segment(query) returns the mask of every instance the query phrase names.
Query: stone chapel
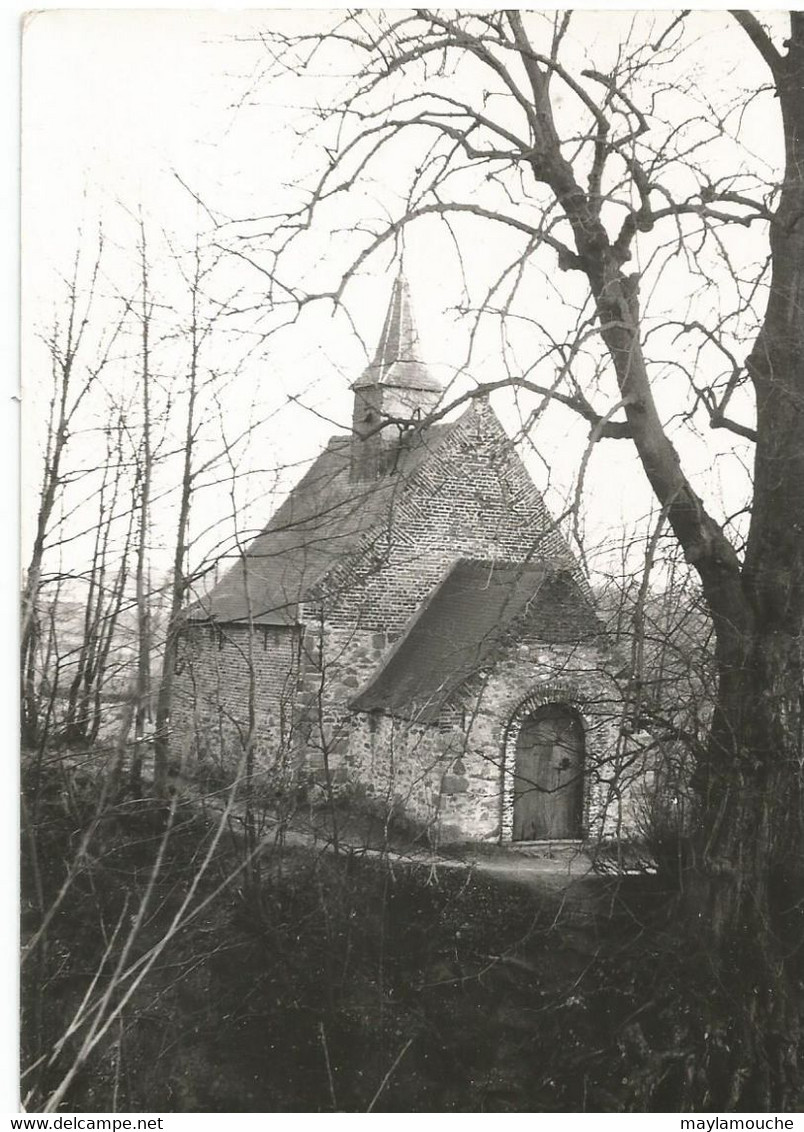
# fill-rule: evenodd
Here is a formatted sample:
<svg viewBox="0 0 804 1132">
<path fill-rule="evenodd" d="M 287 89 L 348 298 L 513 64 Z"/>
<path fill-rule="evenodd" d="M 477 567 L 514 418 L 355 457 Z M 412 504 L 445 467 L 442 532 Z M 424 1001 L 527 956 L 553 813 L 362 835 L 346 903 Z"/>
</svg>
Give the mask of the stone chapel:
<svg viewBox="0 0 804 1132">
<path fill-rule="evenodd" d="M 445 392 L 422 358 L 406 280 L 397 277 L 374 360 L 354 383 L 352 432 L 334 436 L 260 533 L 215 586 L 187 610 L 176 669 L 172 736 L 192 756 L 236 760 L 244 742 L 252 744 L 258 769 L 339 790 L 352 786 L 430 826 L 441 839 L 570 843 L 622 832 L 628 809 L 621 768 L 632 761 L 606 643 L 588 583 L 486 397 L 475 397 L 457 419 L 428 423 Z"/>
</svg>

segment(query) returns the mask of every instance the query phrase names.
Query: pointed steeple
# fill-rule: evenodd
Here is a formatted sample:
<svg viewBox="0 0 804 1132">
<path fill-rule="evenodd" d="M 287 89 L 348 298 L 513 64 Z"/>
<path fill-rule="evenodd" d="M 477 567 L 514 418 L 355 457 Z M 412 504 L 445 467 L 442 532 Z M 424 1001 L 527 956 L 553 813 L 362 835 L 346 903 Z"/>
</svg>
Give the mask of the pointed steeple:
<svg viewBox="0 0 804 1132">
<path fill-rule="evenodd" d="M 354 385 L 355 389 L 368 385 L 378 384 L 401 388 L 443 392 L 440 385 L 430 374 L 421 359 L 419 337 L 413 313 L 408 283 L 401 268 L 392 288 L 389 306 L 374 359 Z"/>
<path fill-rule="evenodd" d="M 419 340 L 407 282 L 401 269 L 392 287 L 389 305 L 374 359 L 354 384 L 352 464 L 352 478 L 358 480 L 371 480 L 382 474 L 392 447 L 399 444 L 399 432 L 409 425 L 417 423 L 436 407 L 444 391 L 440 383 L 430 374 L 421 358 Z M 396 429 L 382 428 L 384 422 L 394 422 Z"/>
</svg>

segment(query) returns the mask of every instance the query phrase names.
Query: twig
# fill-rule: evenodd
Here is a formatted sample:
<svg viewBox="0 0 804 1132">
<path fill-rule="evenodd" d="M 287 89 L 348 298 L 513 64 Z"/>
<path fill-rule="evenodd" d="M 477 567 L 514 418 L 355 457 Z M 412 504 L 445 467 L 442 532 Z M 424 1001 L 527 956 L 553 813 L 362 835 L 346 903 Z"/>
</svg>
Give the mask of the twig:
<svg viewBox="0 0 804 1132">
<path fill-rule="evenodd" d="M 333 1077 L 328 1049 L 324 1024 L 323 1022 L 319 1022 L 319 1030 L 324 1056 L 333 1111 L 338 1111 Z"/>
<path fill-rule="evenodd" d="M 367 1113 L 372 1112 L 376 1103 L 384 1090 L 394 1072 L 408 1049 L 415 1039 L 415 1034 L 405 1044 L 388 1070 L 378 1088 L 367 1109 Z"/>
</svg>

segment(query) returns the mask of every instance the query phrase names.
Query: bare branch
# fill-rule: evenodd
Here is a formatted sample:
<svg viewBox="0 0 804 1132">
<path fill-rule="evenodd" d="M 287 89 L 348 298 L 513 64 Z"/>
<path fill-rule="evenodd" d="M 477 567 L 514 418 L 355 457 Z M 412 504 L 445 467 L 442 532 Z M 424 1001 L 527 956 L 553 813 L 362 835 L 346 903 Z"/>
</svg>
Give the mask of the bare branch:
<svg viewBox="0 0 804 1132">
<path fill-rule="evenodd" d="M 775 78 L 780 77 L 784 64 L 784 58 L 775 46 L 767 32 L 755 15 L 748 10 L 730 10 L 730 14 L 743 29 L 767 64 Z"/>
</svg>

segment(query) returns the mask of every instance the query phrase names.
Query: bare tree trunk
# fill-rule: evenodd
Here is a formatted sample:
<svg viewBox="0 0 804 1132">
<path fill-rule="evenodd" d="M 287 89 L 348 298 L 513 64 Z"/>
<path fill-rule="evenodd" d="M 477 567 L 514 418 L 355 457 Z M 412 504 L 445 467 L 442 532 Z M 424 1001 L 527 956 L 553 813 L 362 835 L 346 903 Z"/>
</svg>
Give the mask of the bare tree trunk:
<svg viewBox="0 0 804 1132">
<path fill-rule="evenodd" d="M 98 493 L 98 516 L 87 582 L 88 586 L 81 641 L 79 646 L 74 675 L 69 688 L 67 705 L 61 725 L 61 738 L 68 743 L 84 742 L 88 738 L 89 724 L 88 706 L 94 684 L 102 676 L 98 664 L 98 651 L 104 626 L 105 591 L 111 528 L 114 519 L 121 475 L 120 452 L 115 466 L 111 434 L 107 432 L 106 459 L 101 475 L 101 481 Z M 110 500 L 107 500 L 110 473 L 115 469 Z"/>
<path fill-rule="evenodd" d="M 136 561 L 137 659 L 134 749 L 130 779 L 132 789 L 139 795 L 142 790 L 142 772 L 151 717 L 151 685 L 150 656 L 152 644 L 148 571 L 150 495 L 152 471 L 151 419 L 150 331 L 152 308 L 149 290 L 146 237 L 144 223 L 140 220 L 141 283 L 141 346 L 142 440 L 138 473 L 138 525 Z"/>
<path fill-rule="evenodd" d="M 169 732 L 173 693 L 174 675 L 181 629 L 181 611 L 188 584 L 185 571 L 190 510 L 193 490 L 193 454 L 196 425 L 195 416 L 199 375 L 198 370 L 201 335 L 199 323 L 199 306 L 201 277 L 200 250 L 196 242 L 191 292 L 192 311 L 191 315 L 188 399 L 185 427 L 181 490 L 174 553 L 170 603 L 156 713 L 154 784 L 158 797 L 166 793 L 170 736 Z"/>
</svg>

